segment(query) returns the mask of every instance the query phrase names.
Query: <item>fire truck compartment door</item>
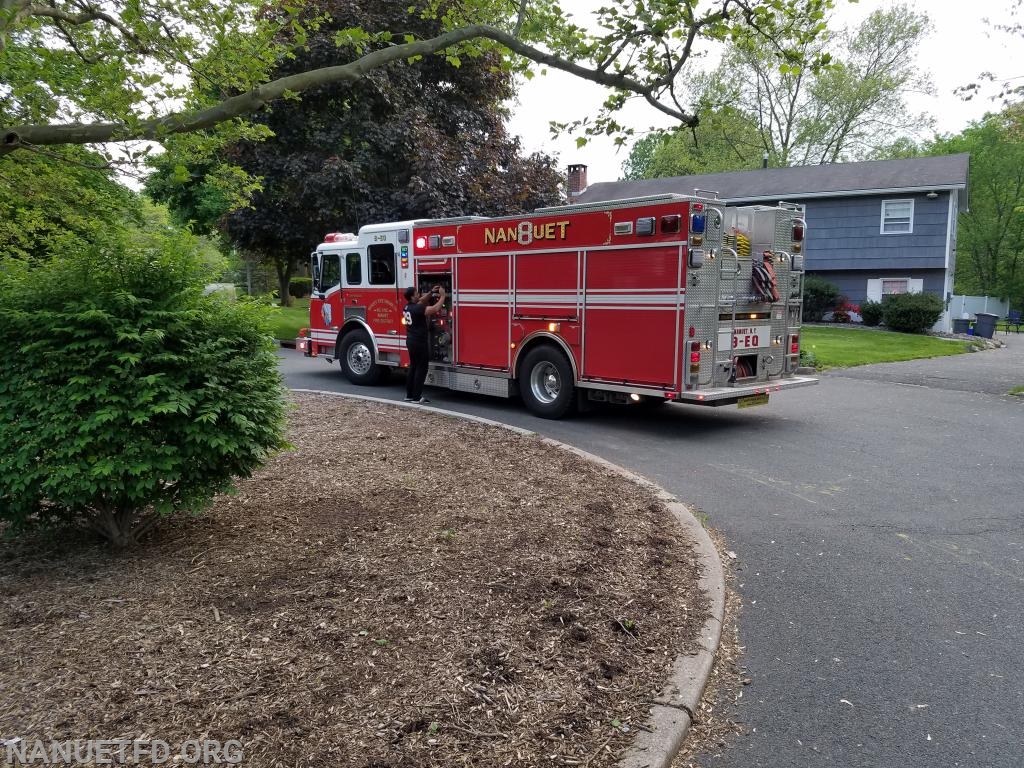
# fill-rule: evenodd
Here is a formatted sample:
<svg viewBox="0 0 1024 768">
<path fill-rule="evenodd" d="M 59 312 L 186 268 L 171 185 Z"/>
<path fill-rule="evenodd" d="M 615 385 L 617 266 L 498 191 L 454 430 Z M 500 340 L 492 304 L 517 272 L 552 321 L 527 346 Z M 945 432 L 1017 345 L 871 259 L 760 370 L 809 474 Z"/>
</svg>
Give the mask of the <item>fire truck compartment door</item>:
<svg viewBox="0 0 1024 768">
<path fill-rule="evenodd" d="M 587 254 L 585 277 L 585 292 L 583 377 L 588 379 L 675 387 L 679 353 L 680 318 L 683 305 L 683 292 L 680 288 L 682 250 L 676 246 L 632 250 L 592 251 Z"/>
<path fill-rule="evenodd" d="M 514 256 L 514 316 L 518 319 L 531 320 L 576 320 L 579 314 L 580 304 L 579 278 L 580 270 L 580 255 L 576 250 L 558 253 L 519 253 Z"/>
<path fill-rule="evenodd" d="M 454 296 L 455 364 L 460 365 L 503 369 L 509 367 L 511 360 L 510 337 L 510 287 L 509 282 L 510 258 L 507 254 L 456 260 L 456 272 L 453 282 Z"/>
</svg>

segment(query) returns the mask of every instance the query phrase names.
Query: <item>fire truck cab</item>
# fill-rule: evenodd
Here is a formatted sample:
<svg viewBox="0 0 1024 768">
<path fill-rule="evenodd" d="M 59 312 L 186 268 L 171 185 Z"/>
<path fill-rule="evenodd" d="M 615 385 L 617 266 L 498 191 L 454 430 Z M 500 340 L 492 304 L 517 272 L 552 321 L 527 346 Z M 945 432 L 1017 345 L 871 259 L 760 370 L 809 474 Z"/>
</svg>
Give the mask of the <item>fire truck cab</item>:
<svg viewBox="0 0 1024 768">
<path fill-rule="evenodd" d="M 530 214 L 499 218 L 468 217 L 363 226 L 357 234 L 329 234 L 313 255 L 310 324 L 296 344 L 306 354 L 338 361 L 345 376 L 356 384 L 375 384 L 392 368 L 409 365 L 402 319 L 405 287 L 415 285 L 424 293 L 437 284 L 447 289 L 446 307 L 431 319 L 429 385 L 505 397 L 519 394 L 533 414 L 557 419 L 585 400 L 755 405 L 767 402 L 770 392 L 817 383 L 815 378 L 798 375 L 803 269 L 803 218 L 799 206 L 727 207 L 715 199 L 677 195 L 660 196 L 540 209 Z"/>
</svg>

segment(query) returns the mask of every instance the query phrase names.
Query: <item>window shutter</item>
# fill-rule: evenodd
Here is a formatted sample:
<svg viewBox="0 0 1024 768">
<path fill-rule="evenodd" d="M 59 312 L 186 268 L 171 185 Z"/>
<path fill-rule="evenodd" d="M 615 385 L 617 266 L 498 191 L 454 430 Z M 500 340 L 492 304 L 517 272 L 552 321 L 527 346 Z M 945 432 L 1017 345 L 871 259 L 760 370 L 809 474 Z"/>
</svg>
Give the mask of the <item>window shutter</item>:
<svg viewBox="0 0 1024 768">
<path fill-rule="evenodd" d="M 881 287 L 881 279 L 869 279 L 867 282 L 867 299 L 871 301 L 880 302 L 882 298 Z"/>
</svg>

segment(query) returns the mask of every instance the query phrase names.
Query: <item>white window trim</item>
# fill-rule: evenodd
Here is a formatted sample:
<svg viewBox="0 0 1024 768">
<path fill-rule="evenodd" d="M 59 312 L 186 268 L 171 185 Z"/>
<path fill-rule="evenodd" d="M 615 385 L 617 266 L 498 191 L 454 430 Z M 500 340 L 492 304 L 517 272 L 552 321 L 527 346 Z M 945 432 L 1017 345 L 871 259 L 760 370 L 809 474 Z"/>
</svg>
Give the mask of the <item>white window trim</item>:
<svg viewBox="0 0 1024 768">
<path fill-rule="evenodd" d="M 880 221 L 880 235 L 897 235 L 912 234 L 914 227 L 914 200 L 910 198 L 898 199 L 883 200 L 881 204 Z M 909 203 L 910 207 L 909 220 L 909 229 L 905 231 L 893 232 L 885 232 L 886 216 L 886 208 L 888 203 Z"/>
<path fill-rule="evenodd" d="M 866 295 L 867 300 L 882 302 L 885 295 L 882 293 L 883 281 L 896 280 L 905 280 L 907 283 L 907 293 L 922 293 L 924 289 L 922 278 L 902 277 L 904 276 L 888 276 L 877 278 L 871 278 L 867 280 Z"/>
</svg>

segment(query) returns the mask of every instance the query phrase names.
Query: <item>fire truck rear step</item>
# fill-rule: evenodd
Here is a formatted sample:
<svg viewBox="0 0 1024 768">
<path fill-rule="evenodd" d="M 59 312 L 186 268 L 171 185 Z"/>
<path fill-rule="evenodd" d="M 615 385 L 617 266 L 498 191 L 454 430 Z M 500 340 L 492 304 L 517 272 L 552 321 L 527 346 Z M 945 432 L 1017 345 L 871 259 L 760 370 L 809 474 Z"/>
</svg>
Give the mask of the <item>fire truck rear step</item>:
<svg viewBox="0 0 1024 768">
<path fill-rule="evenodd" d="M 773 393 L 778 391 L 817 384 L 819 380 L 815 377 L 803 376 L 791 376 L 786 378 L 774 379 L 744 386 L 707 388 L 693 392 L 681 392 L 676 399 L 680 402 L 688 402 L 713 405 L 726 405 L 734 403 L 740 398 L 754 394 Z"/>
</svg>

